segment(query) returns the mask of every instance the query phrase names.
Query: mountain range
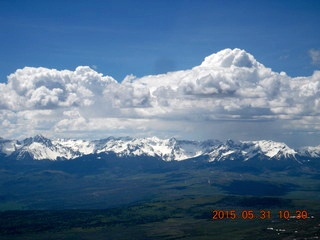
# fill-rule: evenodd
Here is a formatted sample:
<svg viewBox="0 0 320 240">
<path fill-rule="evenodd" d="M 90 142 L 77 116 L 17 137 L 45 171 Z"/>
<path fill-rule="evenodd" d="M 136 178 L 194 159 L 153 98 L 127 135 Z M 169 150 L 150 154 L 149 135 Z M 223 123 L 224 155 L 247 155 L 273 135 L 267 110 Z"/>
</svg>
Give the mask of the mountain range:
<svg viewBox="0 0 320 240">
<path fill-rule="evenodd" d="M 269 140 L 249 141 L 242 141 L 228 140 L 224 142 L 217 140 L 196 141 L 184 140 L 178 140 L 174 138 L 166 139 L 162 139 L 155 137 L 146 138 L 114 137 L 110 137 L 103 139 L 90 141 L 86 140 L 64 139 L 50 139 L 40 135 L 20 140 L 11 140 L 0 138 L 0 155 L 6 158 L 13 158 L 17 160 L 29 159 L 36 160 L 69 160 L 74 159 L 88 155 L 106 153 L 112 153 L 119 157 L 144 156 L 157 158 L 166 161 L 179 161 L 201 157 L 205 158 L 207 162 L 230 160 L 235 160 L 246 161 L 254 159 L 266 160 L 270 159 L 275 160 L 289 159 L 300 163 L 314 159 L 320 158 L 320 146 L 312 147 L 305 147 L 298 149 L 293 149 L 289 147 L 284 143 Z"/>
</svg>

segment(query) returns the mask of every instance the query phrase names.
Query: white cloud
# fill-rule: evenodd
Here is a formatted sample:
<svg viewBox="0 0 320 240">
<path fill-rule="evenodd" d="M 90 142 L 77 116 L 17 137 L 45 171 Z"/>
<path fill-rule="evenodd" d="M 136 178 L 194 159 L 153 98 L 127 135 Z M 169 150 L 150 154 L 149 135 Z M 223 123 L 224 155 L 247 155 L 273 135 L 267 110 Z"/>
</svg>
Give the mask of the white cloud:
<svg viewBox="0 0 320 240">
<path fill-rule="evenodd" d="M 129 74 L 120 84 L 111 77 L 105 76 L 88 67 L 77 67 L 75 71 L 28 67 L 18 70 L 9 76 L 7 84 L 0 84 L 0 119 L 2 123 L 0 133 L 4 137 L 19 137 L 39 132 L 52 136 L 58 136 L 99 138 L 109 135 L 154 135 L 163 136 L 172 135 L 195 138 L 216 138 L 223 137 L 250 136 L 254 138 L 263 138 L 262 131 L 257 132 L 258 126 L 264 128 L 268 122 L 270 133 L 275 129 L 274 136 L 282 136 L 285 132 L 303 129 L 297 124 L 302 122 L 308 128 L 308 132 L 318 132 L 318 120 L 320 113 L 320 71 L 316 71 L 312 76 L 292 78 L 283 73 L 276 73 L 255 60 L 253 56 L 240 49 L 226 49 L 206 58 L 201 65 L 188 70 L 138 78 Z M 249 126 L 254 126 L 251 131 Z"/>
<path fill-rule="evenodd" d="M 42 109 L 78 106 L 85 106 L 93 104 L 96 97 L 102 96 L 102 93 L 105 87 L 110 84 L 116 82 L 114 79 L 108 76 L 103 76 L 88 67 L 82 67 L 77 68 L 74 72 L 67 70 L 60 71 L 53 69 L 27 67 L 18 70 L 8 77 L 8 82 L 6 85 L 0 86 L 0 90 L 2 94 L 0 107 L 14 110 L 35 109 Z"/>
<path fill-rule="evenodd" d="M 310 51 L 309 49 L 309 54 L 312 60 L 312 64 L 316 65 L 320 65 L 320 50 L 312 49 Z"/>
</svg>

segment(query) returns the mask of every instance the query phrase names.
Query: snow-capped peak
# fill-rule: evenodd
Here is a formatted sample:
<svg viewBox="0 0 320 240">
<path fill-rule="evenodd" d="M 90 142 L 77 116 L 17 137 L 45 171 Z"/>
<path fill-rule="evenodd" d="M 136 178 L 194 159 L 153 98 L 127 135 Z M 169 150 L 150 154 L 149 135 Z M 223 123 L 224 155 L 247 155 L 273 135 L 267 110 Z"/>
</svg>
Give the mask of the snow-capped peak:
<svg viewBox="0 0 320 240">
<path fill-rule="evenodd" d="M 316 158 L 320 158 L 320 145 L 316 146 L 310 146 L 304 147 L 300 149 L 299 150 L 299 154 L 303 155 L 301 156 Z"/>
<path fill-rule="evenodd" d="M 270 141 L 263 140 L 259 141 L 253 141 L 252 144 L 253 142 L 256 146 L 257 147 L 261 149 L 262 153 L 271 158 L 288 157 L 293 157 L 293 156 L 298 153 L 293 149 L 289 148 L 285 143 Z"/>
</svg>

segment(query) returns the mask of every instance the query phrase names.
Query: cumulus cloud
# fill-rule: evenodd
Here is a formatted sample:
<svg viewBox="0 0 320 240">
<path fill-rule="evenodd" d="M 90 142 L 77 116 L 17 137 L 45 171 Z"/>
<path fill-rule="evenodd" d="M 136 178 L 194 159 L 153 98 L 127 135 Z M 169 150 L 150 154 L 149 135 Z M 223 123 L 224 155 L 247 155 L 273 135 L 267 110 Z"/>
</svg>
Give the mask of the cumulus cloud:
<svg viewBox="0 0 320 240">
<path fill-rule="evenodd" d="M 315 71 L 312 76 L 292 78 L 288 76 L 283 72 L 279 73 L 273 71 L 257 61 L 251 54 L 239 49 L 226 49 L 206 57 L 200 65 L 188 70 L 138 78 L 129 74 L 122 82 L 117 82 L 113 78 L 97 72 L 89 67 L 83 66 L 77 68 L 73 71 L 26 67 L 9 75 L 7 84 L 0 84 L 0 105 L 1 135 L 9 137 L 39 132 L 46 133 L 50 136 L 78 136 L 96 138 L 112 134 L 140 135 L 189 135 L 196 138 L 203 134 L 207 138 L 218 137 L 212 135 L 221 131 L 225 133 L 237 132 L 248 131 L 253 138 L 257 137 L 256 131 L 257 127 L 253 127 L 254 131 L 249 129 L 247 123 L 251 126 L 266 126 L 266 122 L 276 125 L 276 132 L 280 129 L 293 131 L 299 129 L 305 131 L 306 126 L 310 127 L 309 131 L 318 131 L 320 124 L 316 123 L 320 113 L 320 71 Z M 315 62 L 319 60 L 319 56 L 316 51 L 309 52 Z M 204 131 L 202 125 L 211 131 Z M 214 126 L 219 126 L 220 130 L 215 130 Z M 220 124 L 226 121 L 233 124 Z M 299 120 L 303 127 L 298 124 Z"/>
<path fill-rule="evenodd" d="M 312 64 L 316 65 L 320 65 L 320 50 L 312 49 L 310 51 L 309 49 L 309 54 L 311 58 L 312 62 Z"/>
<path fill-rule="evenodd" d="M 107 76 L 103 76 L 88 67 L 79 67 L 74 71 L 65 70 L 61 71 L 53 69 L 26 67 L 18 70 L 14 73 L 8 76 L 8 84 L 0 86 L 1 96 L 2 94 L 0 107 L 15 110 L 34 109 L 49 109 L 62 107 L 85 106 L 93 104 L 96 97 L 101 96 L 105 87 L 110 84 L 116 82 L 112 77 Z"/>
</svg>

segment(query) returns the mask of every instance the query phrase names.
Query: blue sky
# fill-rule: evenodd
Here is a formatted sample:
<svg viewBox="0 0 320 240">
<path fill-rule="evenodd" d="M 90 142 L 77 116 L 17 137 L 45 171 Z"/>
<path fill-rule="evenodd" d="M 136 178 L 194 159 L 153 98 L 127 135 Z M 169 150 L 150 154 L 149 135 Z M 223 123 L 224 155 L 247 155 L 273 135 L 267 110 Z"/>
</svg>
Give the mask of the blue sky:
<svg viewBox="0 0 320 240">
<path fill-rule="evenodd" d="M 0 136 L 7 138 L 21 138 L 39 134 L 51 137 L 64 137 L 94 139 L 110 136 L 124 136 L 128 135 L 142 137 L 153 136 L 192 139 L 225 139 L 252 140 L 267 139 L 286 142 L 292 146 L 320 145 L 320 70 L 320 0 L 262 1 L 235 1 L 167 0 L 131 1 L 126 0 L 106 1 L 91 0 L 85 1 L 57 0 L 53 1 L 37 0 L 0 0 Z M 131 74 L 137 77 L 123 80 L 126 76 Z M 144 76 L 167 73 L 160 76 Z"/>
<path fill-rule="evenodd" d="M 320 1 L 305 1 L 196 1 L 125 1 L 121 0 L 111 1 L 74 1 L 0 0 L 0 82 L 6 82 L 6 76 L 18 69 L 26 66 L 62 69 L 74 69 L 80 65 L 92 66 L 100 72 L 112 76 L 120 82 L 127 74 L 133 74 L 140 77 L 145 75 L 190 68 L 200 64 L 204 57 L 225 48 L 241 48 L 253 54 L 260 62 L 276 71 L 286 71 L 290 76 L 309 75 L 320 66 L 312 65 L 309 53 L 310 49 L 320 49 Z"/>
</svg>

